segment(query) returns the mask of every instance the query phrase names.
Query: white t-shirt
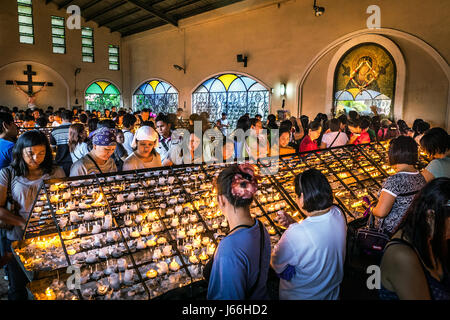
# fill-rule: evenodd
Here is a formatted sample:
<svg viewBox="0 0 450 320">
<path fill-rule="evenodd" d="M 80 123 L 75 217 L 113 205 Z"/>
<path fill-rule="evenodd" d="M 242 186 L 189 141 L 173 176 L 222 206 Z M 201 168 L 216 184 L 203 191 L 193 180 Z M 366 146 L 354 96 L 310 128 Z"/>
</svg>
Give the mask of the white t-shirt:
<svg viewBox="0 0 450 320">
<path fill-rule="evenodd" d="M 327 148 L 329 148 L 331 144 L 338 134 L 340 134 L 339 135 L 331 147 L 333 147 L 342 146 L 347 144 L 349 139 L 348 138 L 347 134 L 343 132 L 338 131 L 336 132 L 325 133 L 322 138 L 322 142 L 325 143 Z"/>
<path fill-rule="evenodd" d="M 52 127 L 57 127 L 61 125 L 60 123 L 55 120 L 52 124 Z"/>
<path fill-rule="evenodd" d="M 162 167 L 160 155 L 157 152 L 153 157 L 152 161 L 150 162 L 143 162 L 134 152 L 131 154 L 125 159 L 122 170 L 124 171 L 133 170 L 146 169 L 144 168 Z"/>
<path fill-rule="evenodd" d="M 134 138 L 134 134 L 131 132 L 127 130 L 123 130 L 124 136 L 124 141 L 123 145 L 126 150 L 129 156 L 130 155 L 132 154 L 134 150 L 132 149 L 131 144 Z"/>
<path fill-rule="evenodd" d="M 87 143 L 83 142 L 78 144 L 77 145 L 73 151 L 73 152 L 70 153 L 72 160 L 73 163 L 79 160 L 88 153 L 89 153 L 89 151 Z"/>
<path fill-rule="evenodd" d="M 276 273 L 282 273 L 288 264 L 294 266 L 296 273 L 289 282 L 280 278 L 279 296 L 280 300 L 336 300 L 339 296 L 339 287 L 344 275 L 344 263 L 346 247 L 346 232 L 347 228 L 345 218 L 339 209 L 334 205 L 329 212 L 320 216 L 309 217 L 301 222 L 289 226 L 274 249 L 271 259 L 271 264 Z"/>
</svg>

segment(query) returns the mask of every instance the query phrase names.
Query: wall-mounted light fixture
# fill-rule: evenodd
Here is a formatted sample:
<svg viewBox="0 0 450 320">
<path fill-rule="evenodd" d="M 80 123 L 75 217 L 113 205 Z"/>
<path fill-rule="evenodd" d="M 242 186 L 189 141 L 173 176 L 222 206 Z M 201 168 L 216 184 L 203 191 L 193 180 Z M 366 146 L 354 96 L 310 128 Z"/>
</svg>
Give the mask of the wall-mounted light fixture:
<svg viewBox="0 0 450 320">
<path fill-rule="evenodd" d="M 182 72 L 186 73 L 186 71 L 185 67 L 182 67 L 176 64 L 174 64 L 173 67 L 179 71 L 184 71 Z"/>
<path fill-rule="evenodd" d="M 314 0 L 314 5 L 313 7 L 315 16 L 319 17 L 320 16 L 324 14 L 325 10 L 325 9 L 326 8 L 322 7 L 316 5 L 316 0 Z"/>
<path fill-rule="evenodd" d="M 238 54 L 237 57 L 237 62 L 242 62 L 244 63 L 244 67 L 247 67 L 247 61 L 248 57 L 241 54 Z"/>
<path fill-rule="evenodd" d="M 280 85 L 280 96 L 285 96 L 286 92 L 286 84 L 282 83 Z"/>
</svg>

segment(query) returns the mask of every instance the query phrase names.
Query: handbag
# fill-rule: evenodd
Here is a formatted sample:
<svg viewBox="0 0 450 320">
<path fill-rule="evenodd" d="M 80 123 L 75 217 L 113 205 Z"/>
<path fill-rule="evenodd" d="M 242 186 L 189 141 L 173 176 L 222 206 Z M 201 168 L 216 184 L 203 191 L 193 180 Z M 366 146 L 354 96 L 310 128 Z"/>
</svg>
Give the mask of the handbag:
<svg viewBox="0 0 450 320">
<path fill-rule="evenodd" d="M 6 169 L 8 179 L 7 192 L 6 202 L 4 208 L 10 212 L 11 214 L 19 216 L 18 215 L 18 208 L 19 208 L 12 196 L 11 187 L 13 176 L 12 168 L 6 166 L 5 171 Z M 0 220 L 0 229 L 9 230 L 11 230 L 15 227 L 12 225 L 10 225 Z"/>
<path fill-rule="evenodd" d="M 369 215 L 367 225 L 357 230 L 356 241 L 356 245 L 367 254 L 378 254 L 382 253 L 387 243 L 389 242 L 390 238 L 387 234 L 382 231 L 382 228 L 384 221 L 376 228 L 372 226 L 373 218 L 373 214 L 371 211 L 372 205 L 367 197 L 364 197 L 364 201 L 369 204 L 369 208 L 365 212 L 364 216 Z"/>
</svg>

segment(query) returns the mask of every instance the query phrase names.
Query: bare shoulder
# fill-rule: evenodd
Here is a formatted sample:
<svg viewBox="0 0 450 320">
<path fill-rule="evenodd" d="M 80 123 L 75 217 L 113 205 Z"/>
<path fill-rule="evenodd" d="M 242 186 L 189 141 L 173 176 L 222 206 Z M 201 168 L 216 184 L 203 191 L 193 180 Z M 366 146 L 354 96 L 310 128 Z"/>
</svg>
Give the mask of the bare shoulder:
<svg viewBox="0 0 450 320">
<path fill-rule="evenodd" d="M 409 269 L 413 266 L 420 266 L 420 262 L 415 251 L 410 247 L 404 244 L 399 243 L 389 245 L 384 254 L 381 262 L 381 266 L 383 269 L 387 269 L 391 271 L 395 271 L 400 272 L 405 269 Z"/>
</svg>

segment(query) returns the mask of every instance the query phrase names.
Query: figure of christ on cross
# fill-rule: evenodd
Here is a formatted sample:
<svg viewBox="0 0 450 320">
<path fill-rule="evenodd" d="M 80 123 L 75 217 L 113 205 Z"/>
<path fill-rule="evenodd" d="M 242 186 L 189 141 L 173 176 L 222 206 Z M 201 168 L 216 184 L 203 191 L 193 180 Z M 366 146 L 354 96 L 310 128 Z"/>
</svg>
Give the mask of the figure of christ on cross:
<svg viewBox="0 0 450 320">
<path fill-rule="evenodd" d="M 36 102 L 37 96 L 38 94 L 43 91 L 47 87 L 48 83 L 46 82 L 45 82 L 43 87 L 37 91 L 30 94 L 26 91 L 22 89 L 18 86 L 16 81 L 13 81 L 15 88 L 20 92 L 24 94 L 27 98 L 27 104 L 28 108 L 32 108 L 36 107 L 35 100 Z"/>
</svg>

